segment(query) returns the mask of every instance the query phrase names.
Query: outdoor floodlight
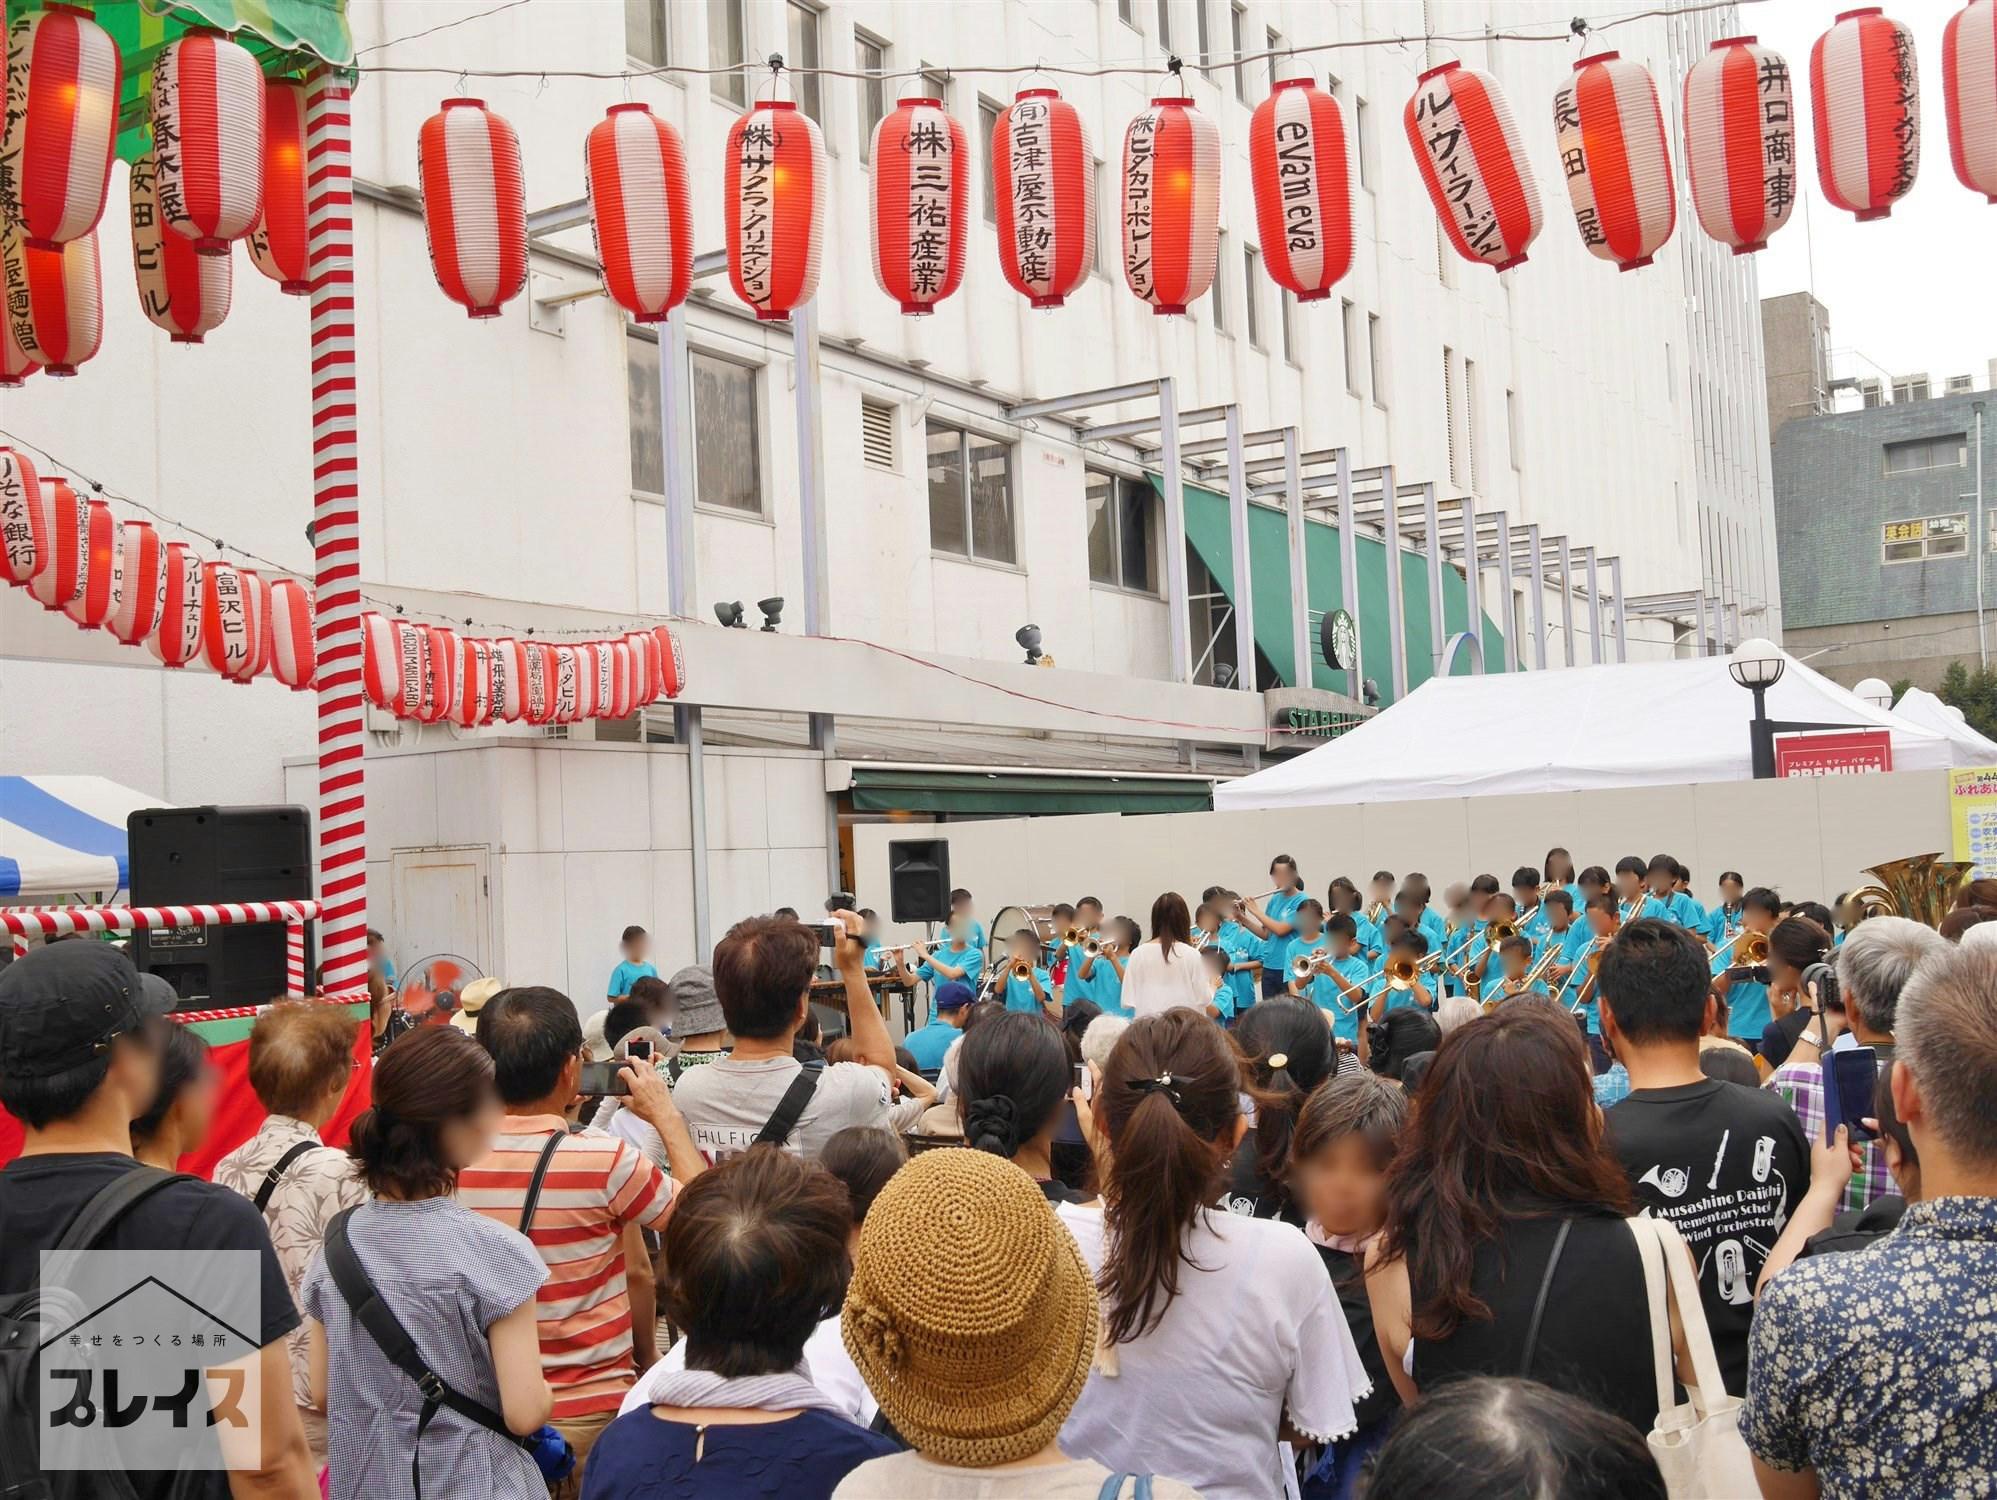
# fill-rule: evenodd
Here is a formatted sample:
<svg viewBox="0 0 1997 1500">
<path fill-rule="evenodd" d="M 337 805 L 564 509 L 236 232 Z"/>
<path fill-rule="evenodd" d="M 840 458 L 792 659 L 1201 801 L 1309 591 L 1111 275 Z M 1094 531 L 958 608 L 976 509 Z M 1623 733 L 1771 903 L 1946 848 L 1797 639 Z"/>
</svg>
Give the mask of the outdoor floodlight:
<svg viewBox="0 0 1997 1500">
<path fill-rule="evenodd" d="M 724 628 L 746 628 L 744 617 L 744 605 L 739 601 L 714 603 L 713 609 L 719 622 Z"/>
<path fill-rule="evenodd" d="M 1015 632 L 1015 642 L 1025 651 L 1025 663 L 1029 665 L 1037 665 L 1044 653 L 1041 648 L 1043 636 L 1040 628 L 1034 624 L 1027 624 Z"/>
<path fill-rule="evenodd" d="M 771 597 L 757 601 L 757 607 L 764 617 L 764 622 L 761 628 L 763 632 L 776 632 L 785 601 L 782 597 Z"/>
</svg>

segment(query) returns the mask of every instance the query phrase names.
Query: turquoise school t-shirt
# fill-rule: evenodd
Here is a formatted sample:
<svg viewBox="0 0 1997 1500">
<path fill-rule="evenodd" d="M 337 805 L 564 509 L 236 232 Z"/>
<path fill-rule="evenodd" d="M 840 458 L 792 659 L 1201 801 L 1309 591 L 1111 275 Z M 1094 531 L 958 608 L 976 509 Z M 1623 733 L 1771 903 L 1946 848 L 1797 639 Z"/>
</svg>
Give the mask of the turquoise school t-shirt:
<svg viewBox="0 0 1997 1500">
<path fill-rule="evenodd" d="M 1012 975 L 1008 964 L 1004 993 L 1005 1009 L 1010 1012 L 1045 1012 L 1042 1003 L 1035 995 L 1030 982 Z M 1032 972 L 1039 981 L 1043 992 L 1051 999 L 1054 993 L 1049 968 L 1035 967 Z"/>
<path fill-rule="evenodd" d="M 641 978 L 658 977 L 656 968 L 649 962 L 634 964 L 627 960 L 621 962 L 613 969 L 606 994 L 614 1000 L 629 995 L 635 982 Z"/>
<path fill-rule="evenodd" d="M 1277 894 L 1262 903 L 1263 910 L 1269 918 L 1294 926 L 1294 914 L 1298 906 L 1307 898 L 1303 891 L 1291 891 Z M 1293 933 L 1280 936 L 1273 935 L 1264 941 L 1264 951 L 1260 954 L 1266 966 L 1272 968 L 1286 961 L 1291 940 L 1297 934 Z"/>
<path fill-rule="evenodd" d="M 1263 940 L 1240 924 L 1230 921 L 1222 924 L 1216 940 L 1228 954 L 1231 963 L 1263 959 Z M 1253 970 L 1229 971 L 1227 978 L 1234 997 L 1234 1015 L 1256 1003 L 1259 992 L 1257 972 Z"/>
</svg>

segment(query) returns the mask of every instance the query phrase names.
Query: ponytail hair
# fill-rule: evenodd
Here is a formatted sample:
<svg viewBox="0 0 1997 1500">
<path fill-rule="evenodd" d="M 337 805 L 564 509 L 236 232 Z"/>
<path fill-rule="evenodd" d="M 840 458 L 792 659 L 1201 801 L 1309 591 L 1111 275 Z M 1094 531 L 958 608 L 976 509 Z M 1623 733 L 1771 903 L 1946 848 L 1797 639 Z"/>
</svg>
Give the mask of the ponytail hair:
<svg viewBox="0 0 1997 1500">
<path fill-rule="evenodd" d="M 1103 1298 L 1107 1343 L 1128 1343 L 1154 1329 L 1178 1294 L 1184 1236 L 1218 1196 L 1239 1116 L 1240 1066 L 1231 1042 L 1204 1016 L 1182 1006 L 1131 1023 L 1109 1055 L 1095 1113 L 1110 1142 L 1111 1166 L 1105 1189 L 1106 1256 L 1097 1281 Z"/>
<path fill-rule="evenodd" d="M 1174 944 L 1191 945 L 1191 918 L 1184 898 L 1176 892 L 1166 891 L 1156 898 L 1151 913 L 1151 929 L 1153 937 L 1159 941 L 1163 955 L 1169 962 Z"/>
<path fill-rule="evenodd" d="M 1232 1034 L 1243 1055 L 1248 1074 L 1248 1090 L 1255 1103 L 1255 1146 L 1259 1175 L 1278 1204 L 1285 1207 L 1291 1202 L 1287 1181 L 1293 1131 L 1301 1109 L 1333 1069 L 1334 1045 L 1324 1012 L 1313 1003 L 1287 997 L 1275 997 L 1256 1004 L 1242 1015 Z"/>
<path fill-rule="evenodd" d="M 1009 1159 L 1052 1122 L 1072 1086 L 1073 1075 L 1066 1043 L 1051 1019 L 1039 1012 L 1004 1012 L 965 1035 L 959 1049 L 956 1079 L 958 1104 L 966 1145 Z"/>
</svg>

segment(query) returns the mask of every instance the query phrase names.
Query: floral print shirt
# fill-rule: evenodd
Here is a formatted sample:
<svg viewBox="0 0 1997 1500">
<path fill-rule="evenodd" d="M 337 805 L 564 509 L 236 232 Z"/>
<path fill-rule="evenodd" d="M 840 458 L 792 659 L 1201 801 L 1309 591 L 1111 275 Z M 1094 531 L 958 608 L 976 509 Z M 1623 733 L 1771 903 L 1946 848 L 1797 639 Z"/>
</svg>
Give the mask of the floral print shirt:
<svg viewBox="0 0 1997 1500">
<path fill-rule="evenodd" d="M 1816 1471 L 1825 1497 L 1997 1495 L 1997 1198 L 1957 1196 L 1910 1204 L 1897 1230 L 1863 1251 L 1801 1259 L 1775 1277 L 1759 1296 L 1751 1330 L 1748 1388 L 1739 1426 L 1751 1451 L 1771 1468 Z"/>
<path fill-rule="evenodd" d="M 299 1142 L 311 1142 L 319 1148 L 302 1155 L 282 1176 L 264 1211 L 273 1246 L 295 1303 L 299 1300 L 302 1279 L 333 1215 L 366 1201 L 367 1191 L 346 1151 L 324 1146 L 316 1129 L 295 1118 L 275 1113 L 266 1117 L 256 1134 L 217 1163 L 212 1180 L 253 1200 L 266 1174 Z M 310 1406 L 308 1330 L 302 1325 L 287 1337 L 295 1399 L 300 1406 Z"/>
</svg>

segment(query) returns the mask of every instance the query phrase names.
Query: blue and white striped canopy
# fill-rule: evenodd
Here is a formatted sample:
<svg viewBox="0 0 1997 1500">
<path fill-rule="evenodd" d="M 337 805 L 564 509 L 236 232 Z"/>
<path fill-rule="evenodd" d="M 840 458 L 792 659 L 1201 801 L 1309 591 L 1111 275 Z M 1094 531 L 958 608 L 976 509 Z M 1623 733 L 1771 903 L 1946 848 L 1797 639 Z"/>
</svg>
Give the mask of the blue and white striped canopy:
<svg viewBox="0 0 1997 1500">
<path fill-rule="evenodd" d="M 133 810 L 162 806 L 162 800 L 100 777 L 84 775 L 0 776 L 0 903 L 51 903 L 78 899 L 108 898 L 129 884 L 127 817 Z"/>
</svg>

